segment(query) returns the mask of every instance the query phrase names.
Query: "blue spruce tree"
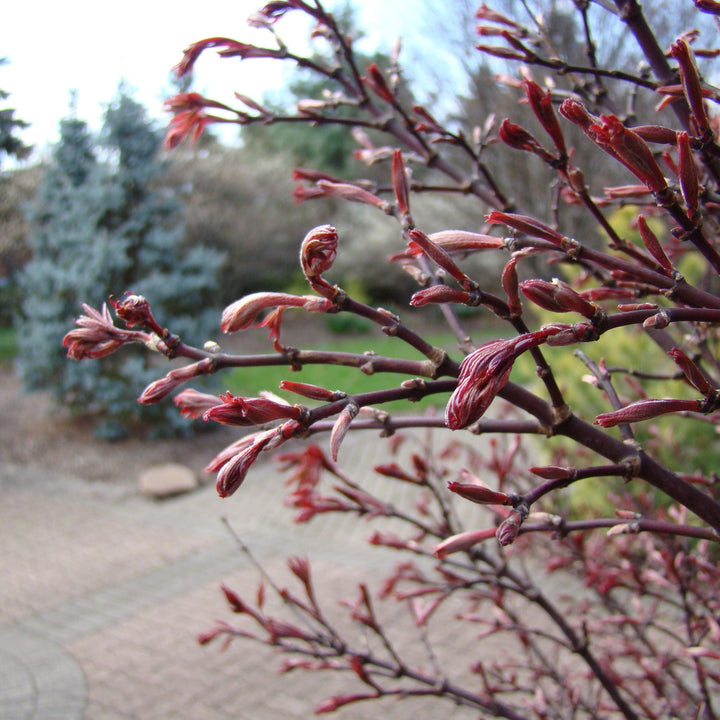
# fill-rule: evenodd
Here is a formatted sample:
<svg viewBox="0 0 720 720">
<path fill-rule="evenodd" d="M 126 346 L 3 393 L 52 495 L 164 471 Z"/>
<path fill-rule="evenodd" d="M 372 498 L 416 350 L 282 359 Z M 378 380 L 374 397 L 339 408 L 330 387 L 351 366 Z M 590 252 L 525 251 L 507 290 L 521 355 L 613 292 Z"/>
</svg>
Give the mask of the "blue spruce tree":
<svg viewBox="0 0 720 720">
<path fill-rule="evenodd" d="M 121 89 L 115 101 L 107 109 L 99 145 L 95 143 L 84 122 L 74 117 L 61 121 L 61 137 L 30 212 L 32 258 L 21 276 L 22 312 L 18 319 L 19 371 L 28 389 L 52 389 L 60 403 L 72 411 L 98 413 L 97 434 L 109 438 L 122 436 L 130 424 L 139 421 L 152 426 L 154 433 L 171 433 L 185 428 L 168 405 L 142 406 L 133 401 L 157 375 L 157 368 L 149 368 L 147 354 L 128 347 L 98 363 L 68 362 L 61 341 L 68 328 L 68 320 L 79 314 L 81 300 L 98 307 L 111 296 L 120 297 L 125 290 L 148 297 L 158 321 L 166 323 L 173 333 L 194 342 L 202 341 L 201 330 L 217 312 L 212 308 L 222 256 L 202 246 L 180 251 L 182 235 L 181 207 L 177 199 L 159 183 L 164 165 L 158 158 L 162 137 L 148 119 L 144 108 Z"/>
</svg>

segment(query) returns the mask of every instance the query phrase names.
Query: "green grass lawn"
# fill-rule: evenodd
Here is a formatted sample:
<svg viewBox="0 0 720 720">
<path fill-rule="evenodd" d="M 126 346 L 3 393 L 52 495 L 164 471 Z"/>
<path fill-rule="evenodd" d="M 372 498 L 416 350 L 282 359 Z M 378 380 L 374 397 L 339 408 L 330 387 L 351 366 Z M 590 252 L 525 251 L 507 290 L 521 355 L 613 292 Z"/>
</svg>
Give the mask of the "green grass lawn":
<svg viewBox="0 0 720 720">
<path fill-rule="evenodd" d="M 256 396 L 260 390 L 277 391 L 281 379 L 318 385 L 330 390 L 340 390 L 350 394 L 355 394 L 399 386 L 409 376 L 392 373 L 380 373 L 368 375 L 357 368 L 332 365 L 313 365 L 307 364 L 299 371 L 293 371 L 287 366 L 238 368 L 224 372 L 220 377 L 224 388 L 237 395 Z M 400 339 L 384 336 L 379 336 L 373 333 L 359 336 L 339 336 L 323 343 L 310 345 L 301 349 L 328 350 L 361 354 L 367 351 L 374 351 L 377 355 L 422 360 L 423 356 Z M 399 411 L 415 411 L 420 407 L 443 406 L 447 399 L 446 395 L 438 395 L 414 404 L 403 401 L 386 404 L 383 408 Z M 445 349 L 455 358 L 459 360 L 463 357 L 457 349 L 457 342 L 454 336 L 448 333 L 426 335 L 428 342 Z M 281 392 L 289 401 L 303 403 L 301 397 Z"/>
</svg>

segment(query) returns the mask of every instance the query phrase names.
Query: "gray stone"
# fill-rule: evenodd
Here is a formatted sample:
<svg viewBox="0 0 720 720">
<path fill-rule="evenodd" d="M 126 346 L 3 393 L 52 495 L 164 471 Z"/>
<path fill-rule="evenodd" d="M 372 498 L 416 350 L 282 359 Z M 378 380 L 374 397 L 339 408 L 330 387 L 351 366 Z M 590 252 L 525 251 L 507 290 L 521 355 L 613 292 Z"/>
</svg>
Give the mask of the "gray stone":
<svg viewBox="0 0 720 720">
<path fill-rule="evenodd" d="M 150 466 L 141 473 L 138 479 L 138 485 L 141 493 L 149 497 L 161 498 L 176 495 L 194 490 L 198 485 L 198 480 L 194 472 L 184 465 L 173 463 Z"/>
</svg>

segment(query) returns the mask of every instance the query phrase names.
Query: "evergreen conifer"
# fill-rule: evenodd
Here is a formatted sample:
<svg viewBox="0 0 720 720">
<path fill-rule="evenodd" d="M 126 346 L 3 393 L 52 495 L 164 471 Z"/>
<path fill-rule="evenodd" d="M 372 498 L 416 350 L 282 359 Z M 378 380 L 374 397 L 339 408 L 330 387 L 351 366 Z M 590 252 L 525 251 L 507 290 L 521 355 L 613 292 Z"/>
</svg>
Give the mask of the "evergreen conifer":
<svg viewBox="0 0 720 720">
<path fill-rule="evenodd" d="M 97 363 L 68 363 L 62 345 L 68 317 L 79 313 L 81 300 L 99 306 L 111 296 L 119 297 L 126 290 L 149 297 L 158 321 L 172 318 L 172 332 L 194 342 L 201 341 L 200 330 L 212 315 L 211 307 L 222 255 L 200 246 L 181 253 L 179 249 L 182 236 L 181 207 L 176 197 L 158 184 L 164 165 L 158 158 L 162 138 L 147 117 L 145 109 L 121 88 L 115 101 L 107 109 L 99 142 L 94 139 L 83 121 L 73 116 L 61 121 L 59 142 L 30 211 L 32 259 L 21 274 L 22 308 L 18 326 L 19 371 L 29 390 L 52 389 L 60 403 L 72 411 L 93 411 L 99 413 L 98 435 L 109 438 L 123 435 L 129 423 L 138 420 L 154 425 L 156 432 L 177 431 L 183 427 L 166 407 L 137 405 L 135 399 L 156 375 L 142 352 L 132 353 L 132 348 Z"/>
</svg>

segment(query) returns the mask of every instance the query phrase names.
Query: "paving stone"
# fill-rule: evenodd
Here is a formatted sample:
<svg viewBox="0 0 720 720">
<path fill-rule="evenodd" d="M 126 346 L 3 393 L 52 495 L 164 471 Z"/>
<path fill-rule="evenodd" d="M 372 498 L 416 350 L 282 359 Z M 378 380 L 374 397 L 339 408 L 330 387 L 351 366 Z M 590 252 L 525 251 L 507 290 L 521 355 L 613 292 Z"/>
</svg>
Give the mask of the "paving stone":
<svg viewBox="0 0 720 720">
<path fill-rule="evenodd" d="M 198 479 L 194 472 L 186 466 L 176 463 L 168 463 L 149 467 L 141 473 L 138 479 L 138 486 L 140 491 L 144 496 L 162 499 L 195 490 L 198 486 Z"/>
</svg>

